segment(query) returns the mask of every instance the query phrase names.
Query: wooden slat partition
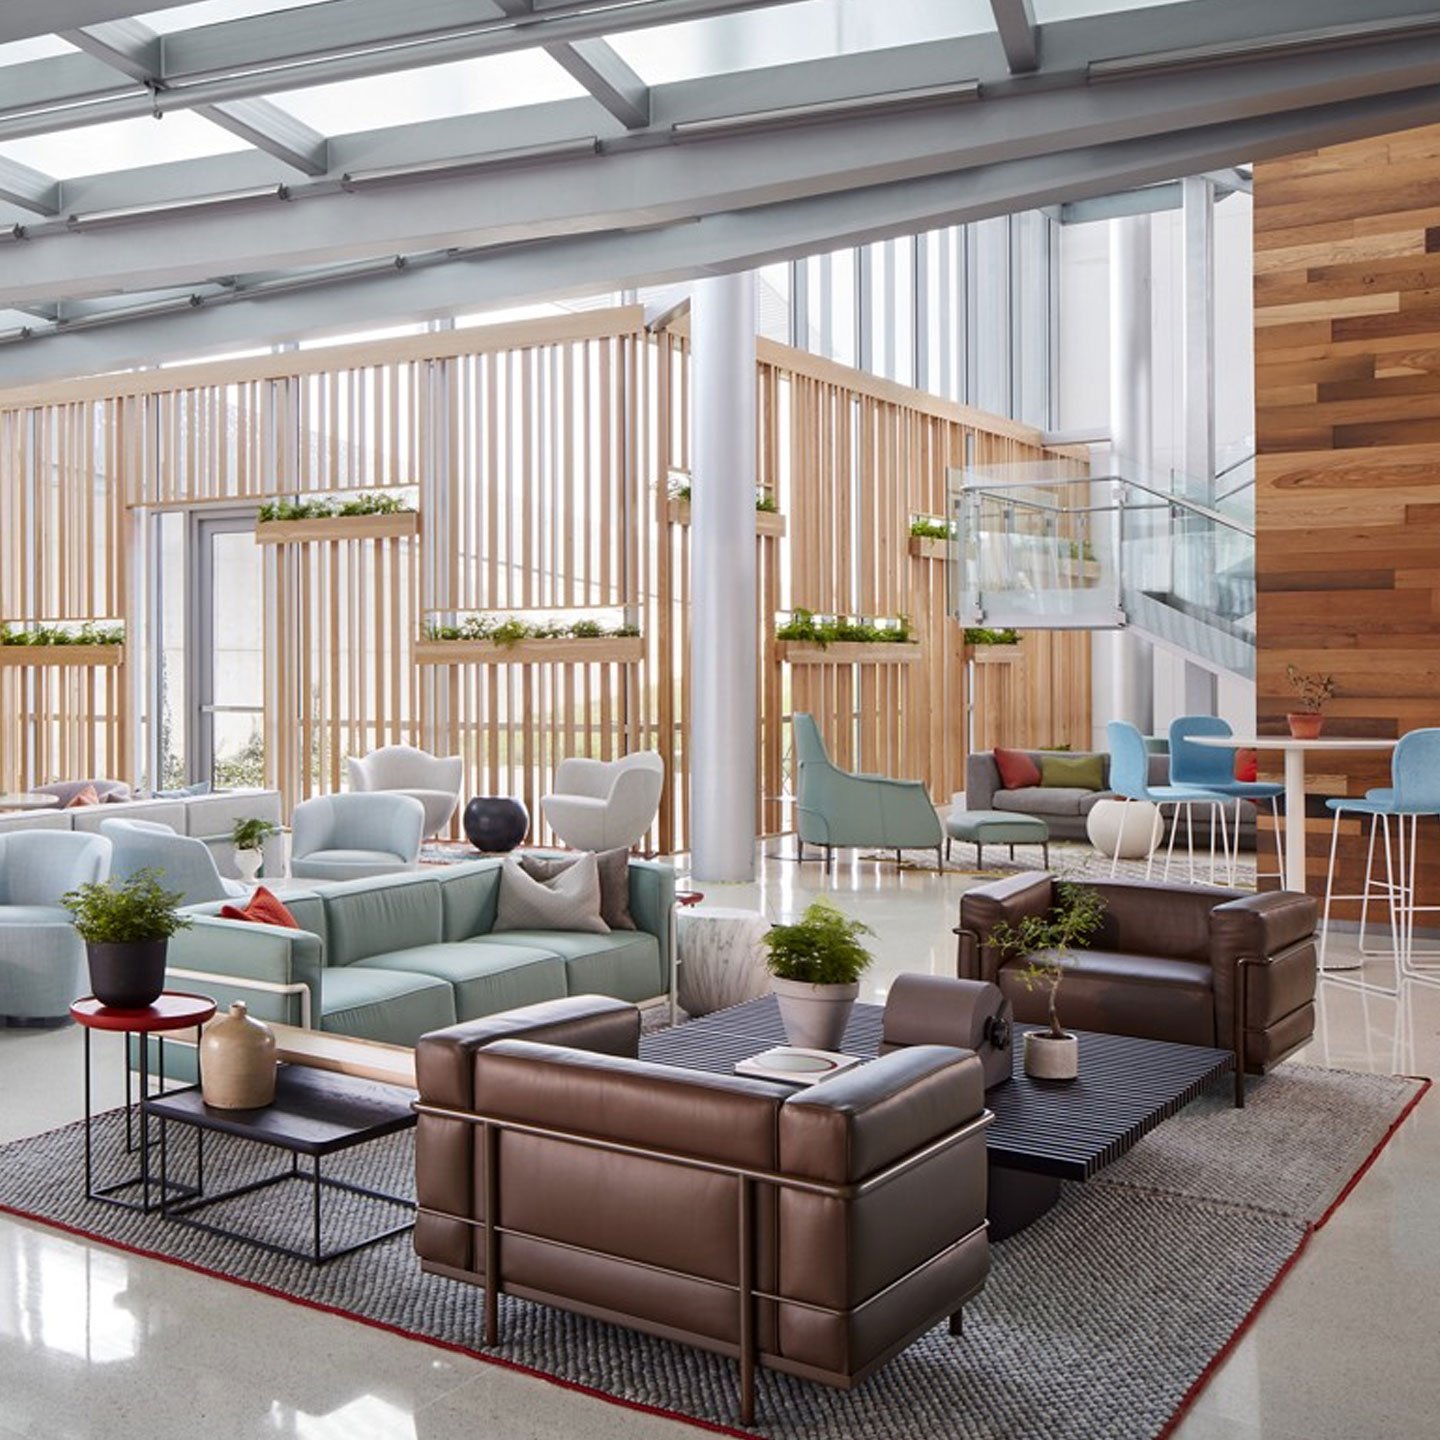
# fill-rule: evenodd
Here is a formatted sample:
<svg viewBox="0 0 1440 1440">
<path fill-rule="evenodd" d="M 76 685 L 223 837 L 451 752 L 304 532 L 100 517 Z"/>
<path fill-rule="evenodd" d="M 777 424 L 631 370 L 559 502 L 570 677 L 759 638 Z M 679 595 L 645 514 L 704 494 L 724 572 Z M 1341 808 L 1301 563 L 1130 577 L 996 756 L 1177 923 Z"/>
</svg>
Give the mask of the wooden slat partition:
<svg viewBox="0 0 1440 1440">
<path fill-rule="evenodd" d="M 690 472 L 689 359 L 683 327 L 651 336 L 637 306 L 550 319 L 88 380 L 0 395 L 0 618 L 126 618 L 129 514 L 254 504 L 273 499 L 402 490 L 420 513 L 414 521 L 277 525 L 263 540 L 268 657 L 264 706 L 267 773 L 289 802 L 344 786 L 346 757 L 397 739 L 465 757 L 467 794 L 516 794 L 535 817 L 561 757 L 656 747 L 667 761 L 668 785 L 648 847 L 673 852 L 688 843 L 689 515 L 666 499 L 670 476 Z M 762 340 L 757 368 L 758 480 L 781 510 L 758 534 L 760 826 L 772 832 L 790 818 L 776 798 L 790 790 L 788 716 L 798 707 L 816 711 L 841 763 L 926 779 L 938 801 L 963 784 L 967 696 L 964 639 L 945 613 L 945 565 L 910 549 L 910 515 L 944 513 L 946 473 L 972 449 L 979 460 L 1048 457 L 1035 431 Z M 126 775 L 127 699 L 145 689 L 83 668 L 68 679 L 30 678 L 36 711 L 51 716 L 44 744 L 0 723 L 0 783 L 20 784 L 84 761 Z M 799 604 L 818 611 L 911 616 L 918 639 L 913 663 L 786 664 L 772 635 L 776 615 Z M 1013 731 L 1022 709 L 1053 743 L 1089 731 L 1087 642 L 1083 635 L 1026 641 L 1025 694 L 1000 726 L 1015 744 L 1038 738 Z M 421 643 L 428 627 L 480 611 L 626 620 L 641 638 L 480 654 Z"/>
<path fill-rule="evenodd" d="M 1257 440 L 1258 715 L 1264 730 L 1282 732 L 1294 698 L 1286 682 L 1286 665 L 1335 675 L 1338 696 L 1327 708 L 1326 734 L 1395 737 L 1440 720 L 1440 418 L 1440 314 L 1435 301 L 1440 258 L 1433 180 L 1440 160 L 1440 126 L 1431 126 L 1264 162 L 1255 169 L 1254 268 Z M 1322 798 L 1388 784 L 1388 758 L 1382 754 L 1332 755 L 1309 769 L 1307 880 L 1311 893 L 1323 893 L 1330 829 Z M 1357 891 L 1366 856 L 1359 825 L 1346 824 L 1340 840 L 1341 889 Z M 1421 904 L 1440 900 L 1440 847 L 1422 840 L 1419 853 Z M 1359 906 L 1352 902 L 1338 912 L 1355 919 Z"/>
</svg>

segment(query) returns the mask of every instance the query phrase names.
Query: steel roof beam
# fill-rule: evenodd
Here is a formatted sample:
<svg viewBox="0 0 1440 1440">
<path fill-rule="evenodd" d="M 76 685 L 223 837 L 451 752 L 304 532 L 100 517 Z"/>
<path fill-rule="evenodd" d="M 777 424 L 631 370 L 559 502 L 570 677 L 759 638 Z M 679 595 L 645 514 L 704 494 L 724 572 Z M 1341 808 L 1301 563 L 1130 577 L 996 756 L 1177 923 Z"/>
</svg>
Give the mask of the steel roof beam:
<svg viewBox="0 0 1440 1440">
<path fill-rule="evenodd" d="M 52 177 L 12 159 L 0 155 L 0 200 L 37 215 L 52 216 L 59 212 L 61 191 L 59 183 Z"/>
<path fill-rule="evenodd" d="M 1039 39 L 1031 0 L 990 0 L 996 25 L 1010 71 L 1014 73 L 1030 73 L 1040 68 Z"/>
</svg>

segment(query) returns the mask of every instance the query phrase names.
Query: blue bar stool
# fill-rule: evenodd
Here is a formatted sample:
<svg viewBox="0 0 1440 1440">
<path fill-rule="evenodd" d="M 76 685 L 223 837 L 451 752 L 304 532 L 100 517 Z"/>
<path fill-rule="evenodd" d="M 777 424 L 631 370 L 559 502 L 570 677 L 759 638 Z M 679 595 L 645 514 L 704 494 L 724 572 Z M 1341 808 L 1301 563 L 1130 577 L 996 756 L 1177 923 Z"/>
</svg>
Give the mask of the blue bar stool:
<svg viewBox="0 0 1440 1440">
<path fill-rule="evenodd" d="M 1245 799 L 1255 803 L 1268 799 L 1272 812 L 1277 858 L 1277 871 L 1257 871 L 1257 880 L 1272 874 L 1284 884 L 1283 840 L 1280 821 L 1279 799 L 1284 793 L 1283 783 L 1236 780 L 1234 771 L 1236 749 L 1194 744 L 1189 742 L 1193 736 L 1230 737 L 1233 733 L 1229 724 L 1218 716 L 1179 716 L 1170 726 L 1170 776 L 1172 783 L 1194 786 L 1235 798 L 1235 847 L 1237 852 L 1241 816 L 1240 801 Z M 1257 862 L 1259 846 L 1257 833 Z"/>
<path fill-rule="evenodd" d="M 1440 816 L 1440 727 L 1410 731 L 1400 739 L 1392 758 L 1392 786 L 1371 789 L 1364 798 L 1336 797 L 1325 802 L 1334 815 L 1321 934 L 1319 965 L 1323 971 L 1331 905 L 1334 899 L 1359 899 L 1361 903 L 1359 946 L 1362 954 L 1386 953 L 1364 944 L 1370 898 L 1381 897 L 1389 910 L 1392 945 L 1397 977 L 1432 979 L 1434 967 L 1415 964 L 1414 918 L 1417 913 L 1440 910 L 1440 905 L 1420 906 L 1415 903 L 1419 819 Z M 1334 894 L 1339 829 L 1342 816 L 1369 817 L 1370 829 L 1364 885 L 1360 894 Z M 1383 882 L 1374 877 L 1376 838 L 1383 838 L 1387 874 Z M 1396 822 L 1393 844 L 1390 821 Z M 1435 951 L 1421 951 L 1422 955 L 1440 954 Z"/>
<path fill-rule="evenodd" d="M 1165 805 L 1174 806 L 1163 878 L 1168 879 L 1181 810 L 1185 810 L 1190 881 L 1195 882 L 1193 831 L 1193 808 L 1198 805 L 1210 809 L 1210 879 L 1215 881 L 1215 839 L 1218 827 L 1223 853 L 1229 866 L 1229 845 L 1226 818 L 1227 798 L 1207 788 L 1176 784 L 1153 786 L 1148 783 L 1149 754 L 1143 734 L 1134 725 L 1121 721 L 1110 721 L 1107 726 L 1111 755 L 1109 787 L 1126 802 L 1149 801 L 1162 811 Z M 1119 844 L 1112 860 L 1112 877 L 1118 870 Z M 1146 879 L 1150 878 L 1153 866 L 1153 851 L 1147 860 Z M 1124 834 L 1124 813 L 1116 835 Z"/>
</svg>

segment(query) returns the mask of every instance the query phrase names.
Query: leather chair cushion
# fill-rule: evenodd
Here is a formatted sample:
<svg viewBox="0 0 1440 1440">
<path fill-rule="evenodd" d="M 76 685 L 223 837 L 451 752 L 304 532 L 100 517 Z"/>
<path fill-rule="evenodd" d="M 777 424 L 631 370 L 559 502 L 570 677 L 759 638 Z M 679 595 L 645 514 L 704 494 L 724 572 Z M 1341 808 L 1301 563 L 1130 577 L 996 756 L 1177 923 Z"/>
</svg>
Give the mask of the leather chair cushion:
<svg viewBox="0 0 1440 1440">
<path fill-rule="evenodd" d="M 1272 892 L 1242 897 L 1216 907 L 1212 912 L 1211 933 L 1215 956 L 1231 956 L 1272 954 L 1313 934 L 1318 922 L 1318 905 L 1312 896 L 1290 892 L 1279 894 Z"/>
</svg>

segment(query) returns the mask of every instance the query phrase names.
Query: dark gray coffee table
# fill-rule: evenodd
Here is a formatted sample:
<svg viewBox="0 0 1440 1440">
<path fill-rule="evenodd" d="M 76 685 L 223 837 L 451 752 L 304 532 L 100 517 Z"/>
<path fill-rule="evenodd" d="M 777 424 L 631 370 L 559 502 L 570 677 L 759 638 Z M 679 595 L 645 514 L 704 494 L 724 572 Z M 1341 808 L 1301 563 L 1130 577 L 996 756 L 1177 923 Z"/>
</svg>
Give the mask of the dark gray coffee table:
<svg viewBox="0 0 1440 1440">
<path fill-rule="evenodd" d="M 1081 1075 L 1073 1082 L 1034 1081 L 1024 1074 L 1018 1034 L 1035 1026 L 1018 1026 L 1011 1080 L 987 1092 L 987 1104 L 996 1117 L 987 1132 L 991 1237 L 999 1240 L 1022 1229 L 1055 1203 L 1063 1180 L 1084 1182 L 1134 1145 L 1143 1136 L 1233 1070 L 1234 1054 L 1225 1050 L 1085 1032 L 1081 1033 Z M 641 1039 L 641 1057 L 655 1062 L 731 1074 L 737 1061 L 787 1041 L 775 999 L 771 995 Z M 857 1003 L 842 1046 L 844 1053 L 872 1058 L 879 1052 L 883 1007 Z"/>
<path fill-rule="evenodd" d="M 223 1110 L 207 1107 L 197 1086 L 144 1100 L 145 1113 L 160 1120 L 160 1213 L 166 1218 L 276 1253 L 321 1264 L 370 1246 L 412 1228 L 415 1203 L 410 1200 L 321 1174 L 324 1158 L 415 1126 L 414 1091 L 371 1080 L 298 1065 L 279 1066 L 275 1100 L 270 1106 L 254 1110 Z M 235 1198 L 289 1182 L 309 1184 L 312 1244 L 306 1251 L 195 1218 L 196 1212 Z M 278 1173 L 215 1193 L 204 1194 L 204 1134 L 222 1133 L 288 1153 L 290 1165 Z M 352 1244 L 326 1251 L 322 1243 L 322 1194 L 326 1189 L 346 1191 L 406 1209 L 405 1221 Z M 174 1122 L 197 1132 L 197 1198 L 171 1204 L 166 1182 L 169 1159 L 168 1126 Z M 302 1169 L 301 1156 L 311 1163 Z"/>
</svg>

